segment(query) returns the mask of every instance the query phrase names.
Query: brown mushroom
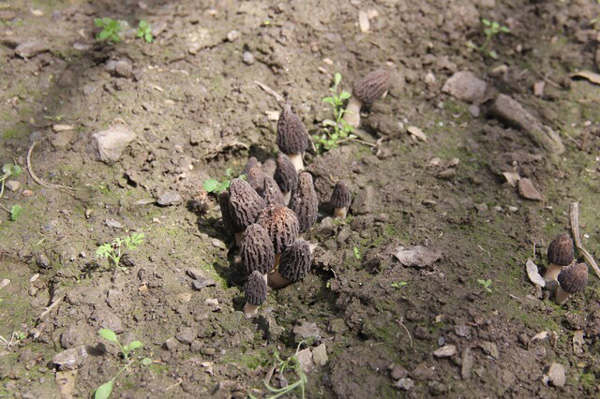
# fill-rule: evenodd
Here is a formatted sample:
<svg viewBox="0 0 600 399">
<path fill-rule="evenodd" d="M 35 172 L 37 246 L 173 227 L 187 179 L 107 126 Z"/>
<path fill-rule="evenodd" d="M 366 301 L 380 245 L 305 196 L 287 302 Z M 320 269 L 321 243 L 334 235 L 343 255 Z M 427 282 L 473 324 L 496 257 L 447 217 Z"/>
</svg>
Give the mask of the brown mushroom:
<svg viewBox="0 0 600 399">
<path fill-rule="evenodd" d="M 258 307 L 266 301 L 268 292 L 267 284 L 262 274 L 258 271 L 253 271 L 250 275 L 247 282 L 244 287 L 246 302 L 243 309 L 245 317 L 249 318 L 253 316 L 257 313 Z"/>
<path fill-rule="evenodd" d="M 256 222 L 259 214 L 265 206 L 265 201 L 246 181 L 239 179 L 232 179 L 229 189 L 230 196 L 229 203 L 229 212 L 233 222 L 236 239 L 236 246 L 240 246 L 242 235 L 247 226 Z"/>
<path fill-rule="evenodd" d="M 266 203 L 266 205 L 286 205 L 285 198 L 278 185 L 273 178 L 269 176 L 265 176 L 264 181 L 264 186 L 262 192 L 260 192 Z"/>
<path fill-rule="evenodd" d="M 264 189 L 264 180 L 266 176 L 261 167 L 261 165 L 255 157 L 250 157 L 243 171 L 243 174 L 246 175 L 246 180 L 255 191 L 259 192 Z"/>
<path fill-rule="evenodd" d="M 293 245 L 289 247 L 282 253 L 280 263 L 278 269 L 268 275 L 268 285 L 275 289 L 280 289 L 285 287 L 290 284 L 300 281 L 308 274 L 311 268 L 312 258 L 309 242 L 302 240 L 297 240 Z"/>
<path fill-rule="evenodd" d="M 318 197 L 314 187 L 312 175 L 306 171 L 299 174 L 299 181 L 297 186 L 293 193 L 289 206 L 295 213 L 299 222 L 299 229 L 300 233 L 308 231 L 316 221 L 318 216 Z"/>
<path fill-rule="evenodd" d="M 344 180 L 339 180 L 336 184 L 332 193 L 330 202 L 334 209 L 334 218 L 345 219 L 347 214 L 348 209 L 351 203 L 351 194 L 349 189 Z"/>
<path fill-rule="evenodd" d="M 247 227 L 244 233 L 244 237 L 242 241 L 240 254 L 242 263 L 248 276 L 254 271 L 258 271 L 266 278 L 267 273 L 271 271 L 274 265 L 274 261 L 275 253 L 271 239 L 267 231 L 260 225 L 255 223 Z"/>
<path fill-rule="evenodd" d="M 571 294 L 577 293 L 583 291 L 588 280 L 588 266 L 584 263 L 577 263 L 569 267 L 563 269 L 559 274 L 557 279 L 559 283 L 559 286 L 556 292 L 556 303 L 559 305 L 563 305 L 567 300 Z"/>
<path fill-rule="evenodd" d="M 548 248 L 547 255 L 549 265 L 544 276 L 544 280 L 556 280 L 561 270 L 572 263 L 574 259 L 574 248 L 573 243 L 569 235 L 565 234 L 560 234 L 553 239 Z"/>
<path fill-rule="evenodd" d="M 392 75 L 389 70 L 379 69 L 368 74 L 363 78 L 359 80 L 354 84 L 352 96 L 349 101 L 344 114 L 344 119 L 346 123 L 352 127 L 357 128 L 360 124 L 360 112 L 362 105 L 370 106 L 377 99 L 384 96 L 388 91 L 392 81 Z"/>
<path fill-rule="evenodd" d="M 298 220 L 295 213 L 287 207 L 280 205 L 270 205 L 262 210 L 258 218 L 258 222 L 268 233 L 272 241 L 275 253 L 275 257 L 274 268 L 277 267 L 281 254 L 286 248 L 294 243 L 298 237 L 299 227 Z"/>
<path fill-rule="evenodd" d="M 226 190 L 221 192 L 218 196 L 218 200 L 221 212 L 223 225 L 227 231 L 234 231 L 234 226 L 233 221 L 230 214 L 230 209 L 229 205 L 230 195 L 229 191 Z"/>
<path fill-rule="evenodd" d="M 298 174 L 293 164 L 287 155 L 280 153 L 278 156 L 276 163 L 276 167 L 274 175 L 274 179 L 277 183 L 284 196 L 285 205 L 289 204 L 292 190 L 297 186 L 298 180 Z"/>
<path fill-rule="evenodd" d="M 304 124 L 298 115 L 294 114 L 289 105 L 285 105 L 277 123 L 277 143 L 280 151 L 286 154 L 290 159 L 297 171 L 304 170 L 303 159 L 303 154 L 308 146 L 309 138 Z"/>
</svg>

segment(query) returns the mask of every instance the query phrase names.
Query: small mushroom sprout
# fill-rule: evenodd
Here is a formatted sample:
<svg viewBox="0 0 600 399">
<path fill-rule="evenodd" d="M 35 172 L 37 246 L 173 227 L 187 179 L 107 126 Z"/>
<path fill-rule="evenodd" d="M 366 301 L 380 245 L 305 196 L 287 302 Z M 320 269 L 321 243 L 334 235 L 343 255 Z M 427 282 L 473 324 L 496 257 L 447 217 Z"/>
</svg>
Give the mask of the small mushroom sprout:
<svg viewBox="0 0 600 399">
<path fill-rule="evenodd" d="M 336 184 L 332 193 L 330 202 L 334 209 L 334 217 L 340 219 L 345 219 L 349 208 L 351 203 L 351 194 L 349 189 L 344 180 L 339 180 Z"/>
<path fill-rule="evenodd" d="M 268 292 L 267 284 L 262 274 L 258 271 L 253 271 L 250 275 L 247 282 L 244 287 L 246 302 L 243 311 L 246 318 L 250 318 L 256 314 L 259 306 L 263 304 L 266 301 Z"/>
<path fill-rule="evenodd" d="M 547 252 L 547 256 L 549 264 L 548 268 L 544 276 L 544 280 L 557 280 L 557 278 L 562 269 L 572 264 L 574 260 L 574 247 L 571 238 L 566 234 L 557 235 L 550 244 Z"/>
<path fill-rule="evenodd" d="M 360 110 L 363 105 L 370 106 L 376 100 L 381 97 L 385 96 L 390 87 L 392 80 L 392 75 L 390 71 L 385 69 L 378 69 L 368 74 L 363 78 L 359 80 L 354 84 L 352 96 L 349 101 L 344 114 L 344 120 L 352 127 L 357 128 L 360 124 Z"/>
<path fill-rule="evenodd" d="M 303 159 L 303 155 L 308 146 L 309 138 L 304 124 L 298 115 L 294 114 L 289 105 L 285 105 L 277 123 L 277 144 L 280 151 L 288 156 L 298 172 L 304 169 Z"/>
<path fill-rule="evenodd" d="M 278 268 L 279 269 L 268 275 L 268 285 L 275 289 L 280 289 L 285 287 L 290 284 L 300 281 L 310 272 L 312 257 L 309 243 L 303 240 L 299 240 L 289 247 L 282 253 L 280 263 Z"/>
<path fill-rule="evenodd" d="M 556 292 L 556 302 L 558 305 L 562 305 L 566 302 L 570 295 L 583 291 L 588 281 L 588 266 L 584 263 L 577 263 L 564 269 L 559 273 L 558 278 L 559 286 Z"/>
</svg>

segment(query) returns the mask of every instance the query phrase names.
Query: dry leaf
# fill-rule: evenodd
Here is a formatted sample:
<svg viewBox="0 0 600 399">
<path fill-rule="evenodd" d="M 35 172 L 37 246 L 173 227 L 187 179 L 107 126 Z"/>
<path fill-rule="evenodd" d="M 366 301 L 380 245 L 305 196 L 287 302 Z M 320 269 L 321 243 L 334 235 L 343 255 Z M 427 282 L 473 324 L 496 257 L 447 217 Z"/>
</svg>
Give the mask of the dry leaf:
<svg viewBox="0 0 600 399">
<path fill-rule="evenodd" d="M 408 126 L 407 128 L 407 132 L 412 135 L 425 142 L 429 141 L 426 135 L 420 128 L 413 126 Z"/>
<path fill-rule="evenodd" d="M 547 331 L 543 331 L 539 333 L 538 333 L 533 337 L 532 337 L 527 346 L 528 351 L 531 344 L 531 343 L 537 340 L 542 340 L 548 338 L 549 334 Z"/>
<path fill-rule="evenodd" d="M 503 174 L 507 181 L 512 187 L 516 187 L 517 183 L 521 178 L 519 174 L 514 172 L 503 172 Z"/>
<path fill-rule="evenodd" d="M 593 83 L 596 84 L 600 85 L 600 74 L 589 71 L 582 71 L 571 74 L 571 78 L 582 78 L 588 80 Z"/>
<path fill-rule="evenodd" d="M 537 265 L 530 259 L 528 259 L 526 263 L 526 267 L 527 273 L 529 278 L 532 283 L 541 287 L 545 287 L 545 281 L 543 277 L 539 274 Z"/>
</svg>

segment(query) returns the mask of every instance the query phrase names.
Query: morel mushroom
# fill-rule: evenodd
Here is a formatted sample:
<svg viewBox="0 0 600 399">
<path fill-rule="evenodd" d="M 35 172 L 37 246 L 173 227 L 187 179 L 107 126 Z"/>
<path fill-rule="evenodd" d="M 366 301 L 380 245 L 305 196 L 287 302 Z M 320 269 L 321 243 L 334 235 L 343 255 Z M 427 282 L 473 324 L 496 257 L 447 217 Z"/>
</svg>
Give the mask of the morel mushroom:
<svg viewBox="0 0 600 399">
<path fill-rule="evenodd" d="M 260 164 L 255 157 L 250 157 L 243 171 L 243 174 L 246 175 L 246 180 L 255 191 L 259 192 L 264 189 L 264 180 L 266 175 L 262 169 Z"/>
<path fill-rule="evenodd" d="M 243 309 L 245 317 L 249 318 L 253 316 L 257 313 L 258 307 L 266 301 L 268 292 L 267 284 L 262 274 L 258 271 L 253 271 L 250 275 L 247 282 L 244 287 L 246 302 Z"/>
<path fill-rule="evenodd" d="M 218 196 L 218 200 L 222 216 L 222 220 L 224 228 L 228 231 L 232 231 L 235 229 L 234 226 L 233 221 L 230 214 L 230 209 L 229 205 L 230 195 L 229 191 L 222 191 Z"/>
<path fill-rule="evenodd" d="M 282 253 L 278 270 L 268 275 L 268 285 L 275 289 L 281 289 L 292 283 L 302 280 L 310 271 L 312 260 L 309 242 L 303 240 L 299 240 L 289 247 Z"/>
<path fill-rule="evenodd" d="M 271 271 L 274 265 L 275 253 L 271 239 L 267 231 L 260 224 L 251 224 L 244 233 L 244 237 L 242 241 L 240 254 L 242 263 L 248 275 L 255 271 L 259 272 L 266 278 L 267 273 Z"/>
<path fill-rule="evenodd" d="M 277 183 L 284 196 L 285 201 L 284 205 L 288 204 L 290 200 L 292 190 L 297 186 L 298 180 L 298 174 L 293 164 L 287 155 L 280 153 L 277 158 L 276 167 L 274 175 L 274 179 Z"/>
<path fill-rule="evenodd" d="M 356 128 L 360 125 L 360 112 L 362 105 L 370 106 L 377 99 L 384 96 L 388 91 L 392 81 L 392 73 L 388 70 L 380 69 L 370 73 L 363 78 L 359 80 L 354 84 L 352 96 L 349 101 L 344 114 L 344 119 L 349 126 Z"/>
<path fill-rule="evenodd" d="M 572 266 L 565 268 L 559 273 L 558 278 L 559 286 L 556 292 L 556 303 L 559 305 L 563 305 L 567 300 L 571 294 L 577 293 L 583 291 L 588 280 L 588 266 L 584 263 L 577 263 Z"/>
<path fill-rule="evenodd" d="M 264 181 L 264 185 L 263 190 L 258 194 L 261 194 L 265 201 L 266 205 L 286 205 L 285 198 L 278 185 L 274 179 L 269 176 L 265 176 Z"/>
<path fill-rule="evenodd" d="M 336 184 L 332 193 L 330 202 L 334 209 L 334 218 L 345 219 L 347 214 L 348 209 L 351 203 L 351 193 L 344 180 L 339 180 Z"/>
<path fill-rule="evenodd" d="M 239 179 L 232 179 L 229 189 L 230 196 L 229 203 L 229 212 L 235 229 L 236 245 L 240 246 L 242 235 L 247 226 L 256 222 L 259 214 L 265 206 L 265 201 L 246 181 Z"/>
<path fill-rule="evenodd" d="M 305 126 L 299 116 L 293 113 L 289 105 L 285 105 L 278 121 L 277 128 L 277 143 L 280 151 L 286 154 L 290 159 L 296 170 L 299 171 L 304 169 L 303 160 L 303 152 L 307 149 L 309 140 Z"/>
<path fill-rule="evenodd" d="M 547 252 L 547 256 L 549 264 L 548 268 L 544 276 L 544 280 L 556 280 L 561 270 L 572 263 L 574 259 L 574 249 L 572 239 L 566 234 L 561 234 L 556 237 L 553 240 L 550 244 Z"/>
<path fill-rule="evenodd" d="M 271 205 L 263 209 L 258 218 L 258 222 L 268 233 L 272 241 L 275 253 L 275 258 L 274 267 L 276 267 L 282 252 L 289 246 L 295 242 L 298 236 L 299 226 L 298 220 L 295 213 L 287 207 L 280 205 Z"/>
<path fill-rule="evenodd" d="M 314 187 L 312 176 L 309 172 L 303 172 L 299 174 L 299 181 L 298 185 L 294 191 L 289 206 L 296 214 L 299 222 L 299 229 L 300 233 L 308 231 L 316 221 L 318 216 L 318 197 Z"/>
</svg>

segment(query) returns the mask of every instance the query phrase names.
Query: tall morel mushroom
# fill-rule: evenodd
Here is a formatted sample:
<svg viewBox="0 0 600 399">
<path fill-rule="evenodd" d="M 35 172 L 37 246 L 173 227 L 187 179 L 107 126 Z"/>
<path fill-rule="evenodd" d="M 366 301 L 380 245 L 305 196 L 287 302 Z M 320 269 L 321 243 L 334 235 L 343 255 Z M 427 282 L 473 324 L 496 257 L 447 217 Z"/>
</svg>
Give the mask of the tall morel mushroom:
<svg viewBox="0 0 600 399">
<path fill-rule="evenodd" d="M 262 192 L 258 193 L 264 198 L 266 205 L 286 205 L 285 198 L 278 185 L 274 179 L 269 176 L 265 176 L 264 181 L 264 186 Z"/>
<path fill-rule="evenodd" d="M 587 284 L 588 278 L 588 266 L 584 263 L 577 263 L 569 267 L 563 269 L 559 274 L 557 279 L 559 283 L 559 286 L 556 292 L 556 303 L 560 305 L 564 304 L 571 294 L 582 292 Z"/>
<path fill-rule="evenodd" d="M 548 248 L 547 255 L 549 265 L 544 276 L 544 280 L 556 280 L 561 270 L 565 267 L 570 265 L 574 260 L 574 248 L 573 243 L 569 235 L 565 234 L 560 234 L 553 239 Z"/>
<path fill-rule="evenodd" d="M 298 185 L 294 191 L 289 206 L 295 213 L 299 222 L 299 229 L 300 233 L 308 231 L 316 221 L 318 216 L 318 197 L 314 187 L 312 175 L 306 171 L 299 174 L 299 180 Z"/>
<path fill-rule="evenodd" d="M 242 235 L 247 226 L 256 222 L 259 214 L 265 206 L 265 201 L 246 181 L 239 179 L 233 179 L 230 184 L 229 191 L 230 196 L 229 201 L 229 212 L 235 229 L 236 245 L 240 246 Z"/>
<path fill-rule="evenodd" d="M 392 75 L 391 71 L 383 69 L 378 69 L 368 74 L 363 78 L 357 81 L 353 87 L 353 95 L 349 101 L 344 114 L 344 119 L 348 125 L 355 128 L 360 125 L 360 110 L 363 105 L 370 106 L 376 100 L 386 94 L 390 87 L 392 80 Z"/>
<path fill-rule="evenodd" d="M 243 171 L 243 174 L 246 175 L 246 180 L 255 191 L 259 192 L 264 189 L 264 180 L 266 175 L 262 169 L 260 164 L 255 157 L 250 157 Z"/>
<path fill-rule="evenodd" d="M 244 237 L 242 241 L 240 254 L 242 263 L 248 276 L 255 271 L 259 272 L 266 278 L 267 273 L 271 271 L 274 266 L 275 253 L 271 239 L 267 231 L 260 224 L 250 224 L 244 233 Z"/>
<path fill-rule="evenodd" d="M 271 239 L 275 253 L 275 267 L 277 266 L 281 254 L 286 248 L 294 243 L 298 237 L 299 229 L 298 219 L 293 211 L 286 207 L 281 205 L 271 205 L 263 209 L 258 218 L 258 222 L 268 233 Z"/>
<path fill-rule="evenodd" d="M 277 159 L 275 172 L 273 176 L 284 196 L 285 201 L 284 205 L 288 204 L 290 200 L 292 190 L 297 186 L 298 180 L 298 174 L 293 164 L 287 155 L 280 153 Z"/>
<path fill-rule="evenodd" d="M 292 283 L 300 281 L 310 272 L 312 260 L 309 242 L 302 240 L 298 240 L 284 251 L 281 256 L 279 267 L 276 271 L 268 275 L 268 285 L 275 289 L 280 289 Z"/>
<path fill-rule="evenodd" d="M 303 154 L 308 146 L 309 138 L 304 124 L 298 115 L 294 114 L 289 105 L 285 105 L 277 123 L 277 143 L 279 150 L 287 155 L 295 167 L 296 171 L 304 170 L 303 159 Z"/>
<path fill-rule="evenodd" d="M 223 225 L 227 231 L 234 231 L 235 229 L 234 224 L 232 218 L 230 214 L 230 206 L 229 208 L 230 195 L 229 191 L 226 190 L 221 192 L 218 196 L 218 200 L 221 212 Z"/>
<path fill-rule="evenodd" d="M 246 302 L 243 309 L 245 317 L 249 318 L 253 316 L 257 313 L 258 307 L 266 301 L 268 292 L 267 284 L 262 274 L 257 271 L 253 271 L 250 275 L 247 282 L 244 287 Z"/>
<path fill-rule="evenodd" d="M 351 194 L 349 189 L 344 180 L 339 180 L 336 184 L 332 193 L 330 202 L 334 209 L 334 218 L 345 219 L 349 208 L 351 203 Z"/>
</svg>

